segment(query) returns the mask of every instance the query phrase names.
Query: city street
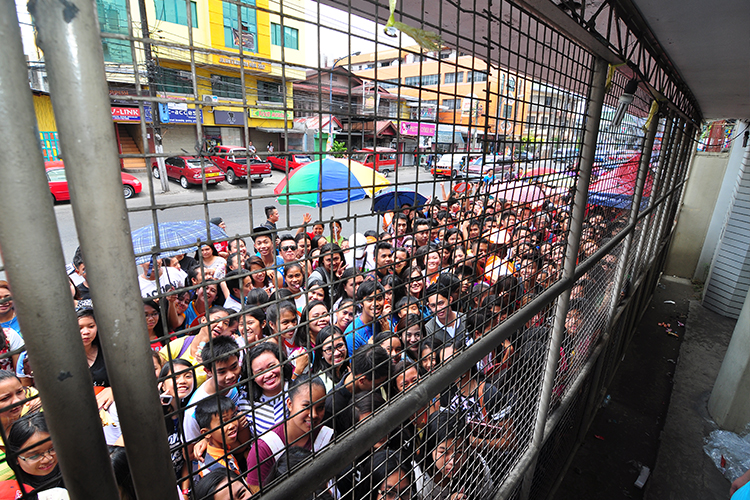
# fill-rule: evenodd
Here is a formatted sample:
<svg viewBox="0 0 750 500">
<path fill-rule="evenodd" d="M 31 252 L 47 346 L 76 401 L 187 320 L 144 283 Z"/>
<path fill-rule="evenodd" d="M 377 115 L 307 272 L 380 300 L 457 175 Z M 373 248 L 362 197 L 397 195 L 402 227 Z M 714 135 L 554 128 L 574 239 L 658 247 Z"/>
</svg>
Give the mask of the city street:
<svg viewBox="0 0 750 500">
<path fill-rule="evenodd" d="M 350 218 L 342 221 L 344 235 L 378 229 L 380 224 L 376 217 L 361 218 L 361 216 L 372 212 L 372 200 L 368 198 L 347 204 L 338 205 L 321 209 L 295 205 L 285 206 L 277 202 L 273 189 L 285 177 L 283 172 L 273 170 L 272 176 L 259 183 L 251 183 L 252 200 L 248 199 L 248 185 L 245 181 L 233 186 L 225 182 L 207 188 L 207 201 L 220 203 L 202 204 L 203 194 L 199 186 L 185 190 L 177 182 L 171 181 L 169 193 L 161 193 L 160 181 L 154 178 L 155 201 L 157 206 L 170 205 L 179 203 L 193 205 L 157 210 L 156 215 L 158 222 L 222 217 L 226 223 L 228 235 L 246 234 L 265 221 L 264 206 L 273 205 L 279 207 L 280 219 L 277 225 L 283 235 L 289 223 L 295 227 L 301 224 L 304 212 L 311 213 L 313 221 Z M 423 168 L 401 167 L 387 179 L 393 184 L 398 183 L 402 189 L 414 189 L 418 182 L 418 191 L 427 198 L 441 195 L 440 182 L 434 182 L 431 174 Z M 126 202 L 131 211 L 129 215 L 131 230 L 153 223 L 151 210 L 143 209 L 151 205 L 149 175 L 146 171 L 133 174 L 143 183 L 143 192 Z M 70 262 L 78 244 L 76 230 L 70 202 L 56 203 L 55 210 L 66 263 Z M 450 182 L 446 179 L 445 187 L 448 192 Z"/>
</svg>

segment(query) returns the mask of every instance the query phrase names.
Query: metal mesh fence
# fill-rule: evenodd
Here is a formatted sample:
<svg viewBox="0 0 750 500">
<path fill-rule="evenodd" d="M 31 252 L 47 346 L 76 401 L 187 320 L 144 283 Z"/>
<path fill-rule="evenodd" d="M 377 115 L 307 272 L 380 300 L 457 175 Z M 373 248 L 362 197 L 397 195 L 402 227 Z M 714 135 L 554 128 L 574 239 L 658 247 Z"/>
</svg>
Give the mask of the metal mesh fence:
<svg viewBox="0 0 750 500">
<path fill-rule="evenodd" d="M 102 234 L 102 257 L 76 248 L 96 248 L 85 236 L 77 200 L 93 196 L 102 206 L 116 202 L 78 187 L 76 152 L 44 167 L 53 197 L 57 217 L 82 344 L 96 396 L 98 414 L 115 472 L 133 468 L 133 483 L 116 474 L 119 488 L 149 499 L 142 463 L 168 461 L 175 476 L 150 478 L 185 498 L 246 498 L 251 492 L 272 498 L 492 498 L 506 485 L 511 498 L 544 497 L 563 470 L 602 383 L 587 376 L 599 352 L 607 373 L 612 374 L 629 331 L 611 322 L 616 308 L 649 293 L 633 287 L 670 228 L 688 158 L 651 107 L 652 97 L 641 87 L 631 90 L 632 70 L 610 71 L 603 100 L 595 90 L 603 84 L 594 53 L 516 4 L 501 1 L 485 9 L 473 4 L 415 17 L 401 12 L 398 39 L 383 35 L 382 26 L 359 23 L 354 14 L 380 20 L 384 6 L 223 0 L 134 2 L 101 0 L 94 12 L 101 31 L 103 72 L 98 90 L 109 95 L 112 122 L 103 149 L 122 166 L 123 219 L 130 225 L 141 303 L 125 328 L 140 355 L 127 382 L 112 366 L 126 355 L 108 315 L 122 306 L 113 290 L 97 288 L 110 247 Z M 44 426 L 41 442 L 24 439 L 21 429 L 44 424 L 34 374 L 46 371 L 43 354 L 33 346 L 30 297 L 22 294 L 17 323 L 10 292 L 16 270 L 8 265 L 9 285 L 0 284 L 0 317 L 6 330 L 0 377 L 1 437 L 8 447 L 0 479 L 16 478 L 30 492 L 63 485 L 60 473 L 73 475 L 74 463 L 58 459 Z M 170 456 L 140 457 L 126 423 L 141 419 L 144 425 L 164 428 Z M 143 401 L 159 402 L 164 420 L 151 421 L 128 403 L 126 386 L 147 388 Z M 435 30 L 443 42 L 426 49 L 405 36 L 430 37 L 415 27 Z M 56 100 L 51 103 L 64 124 L 65 99 Z M 48 476 L 32 472 L 28 464 L 45 464 Z M 690 126 L 676 119 L 672 128 L 691 134 Z M 628 91 L 634 95 L 630 107 L 617 104 Z M 117 277 L 135 291 L 135 275 Z M 652 205 L 655 210 L 636 222 L 635 215 Z M 648 146 L 648 131 L 655 127 L 656 146 Z M 519 480 L 534 462 L 530 483 Z"/>
</svg>

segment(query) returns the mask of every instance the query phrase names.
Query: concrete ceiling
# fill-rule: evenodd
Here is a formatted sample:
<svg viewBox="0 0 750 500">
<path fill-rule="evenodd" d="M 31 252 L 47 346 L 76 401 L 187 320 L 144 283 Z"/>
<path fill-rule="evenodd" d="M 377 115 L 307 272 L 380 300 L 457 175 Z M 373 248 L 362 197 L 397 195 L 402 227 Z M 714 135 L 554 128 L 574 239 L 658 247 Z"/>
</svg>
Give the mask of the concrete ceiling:
<svg viewBox="0 0 750 500">
<path fill-rule="evenodd" d="M 670 58 L 695 96 L 705 119 L 737 118 L 750 120 L 750 2 L 742 0 L 631 0 L 639 10 L 664 50 Z"/>
</svg>

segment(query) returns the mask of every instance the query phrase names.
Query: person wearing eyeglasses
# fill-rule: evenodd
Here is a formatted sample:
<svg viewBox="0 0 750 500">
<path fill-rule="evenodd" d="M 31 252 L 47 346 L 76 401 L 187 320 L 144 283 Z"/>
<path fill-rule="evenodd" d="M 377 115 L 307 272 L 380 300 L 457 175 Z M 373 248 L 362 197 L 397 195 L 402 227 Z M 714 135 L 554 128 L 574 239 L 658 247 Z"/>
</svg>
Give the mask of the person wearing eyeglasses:
<svg viewBox="0 0 750 500">
<path fill-rule="evenodd" d="M 6 498 L 21 498 L 21 492 L 20 483 L 24 485 L 27 492 L 33 489 L 37 492 L 54 488 L 64 487 L 61 473 L 59 468 L 56 454 L 43 413 L 35 412 L 26 415 L 15 422 L 8 433 L 6 445 L 10 457 L 16 458 L 9 463 L 16 475 L 16 480 L 3 481 L 0 485 L 0 490 Z M 17 496 L 5 496 L 15 487 Z"/>
</svg>

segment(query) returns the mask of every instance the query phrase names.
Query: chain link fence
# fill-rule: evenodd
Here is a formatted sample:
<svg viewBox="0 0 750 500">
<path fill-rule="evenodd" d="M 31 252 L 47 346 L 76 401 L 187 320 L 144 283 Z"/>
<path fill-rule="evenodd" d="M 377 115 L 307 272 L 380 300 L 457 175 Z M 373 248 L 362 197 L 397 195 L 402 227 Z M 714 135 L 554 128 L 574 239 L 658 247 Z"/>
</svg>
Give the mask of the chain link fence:
<svg viewBox="0 0 750 500">
<path fill-rule="evenodd" d="M 105 0 L 86 6 L 40 0 L 30 5 L 45 58 L 64 165 L 43 163 L 37 132 L 20 139 L 37 171 L 20 182 L 15 159 L 0 169 L 0 201 L 11 216 L 0 227 L 7 283 L 0 282 L 0 318 L 5 328 L 0 377 L 0 433 L 5 449 L 0 479 L 14 480 L 22 496 L 66 486 L 73 498 L 103 498 L 119 489 L 122 498 L 238 498 L 433 499 L 548 498 L 603 397 L 659 275 L 676 217 L 695 132 L 689 98 L 657 102 L 638 78 L 642 68 L 621 66 L 585 38 L 576 39 L 522 2 L 427 4 L 414 11 L 398 9 L 386 28 L 351 16 L 386 21 L 388 5 L 368 2 L 341 4 L 220 0 L 134 2 Z M 0 78 L 0 120 L 35 120 L 28 87 L 11 72 Z M 6 21 L 0 36 L 5 51 L 24 67 L 17 32 Z M 57 175 L 66 180 L 71 204 L 54 207 Z M 15 211 L 24 196 L 38 217 L 33 224 Z M 29 227 L 21 236 L 8 223 Z M 78 238 L 67 236 L 74 218 Z M 3 124 L 0 136 L 18 132 Z"/>
</svg>

